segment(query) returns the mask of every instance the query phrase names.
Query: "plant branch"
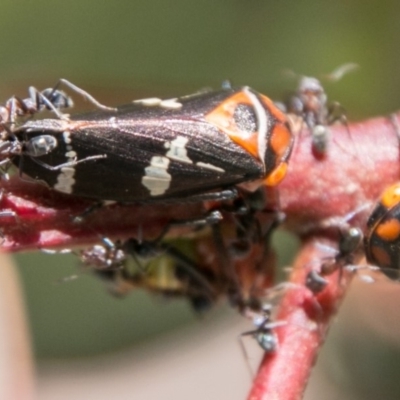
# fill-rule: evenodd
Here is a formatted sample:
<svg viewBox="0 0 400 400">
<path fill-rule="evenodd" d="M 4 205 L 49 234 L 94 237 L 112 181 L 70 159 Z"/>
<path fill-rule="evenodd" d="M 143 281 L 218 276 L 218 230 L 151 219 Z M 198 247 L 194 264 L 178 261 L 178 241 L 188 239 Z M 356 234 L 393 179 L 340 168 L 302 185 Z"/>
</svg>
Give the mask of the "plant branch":
<svg viewBox="0 0 400 400">
<path fill-rule="evenodd" d="M 348 273 L 343 273 L 339 281 L 339 271 L 327 277 L 328 285 L 317 296 L 304 286 L 306 276 L 312 265 L 317 265 L 323 259 L 332 255 L 326 252 L 318 245 L 319 241 L 313 238 L 304 242 L 296 259 L 288 284 L 288 288 L 280 302 L 275 321 L 285 321 L 284 325 L 274 328 L 278 338 L 278 348 L 276 352 L 265 355 L 255 379 L 248 399 L 255 400 L 280 399 L 291 400 L 301 399 L 305 389 L 319 350 L 324 341 L 331 319 L 335 314 L 344 295 L 351 278 Z M 325 245 L 335 246 L 335 241 L 327 241 L 322 239 Z"/>
</svg>

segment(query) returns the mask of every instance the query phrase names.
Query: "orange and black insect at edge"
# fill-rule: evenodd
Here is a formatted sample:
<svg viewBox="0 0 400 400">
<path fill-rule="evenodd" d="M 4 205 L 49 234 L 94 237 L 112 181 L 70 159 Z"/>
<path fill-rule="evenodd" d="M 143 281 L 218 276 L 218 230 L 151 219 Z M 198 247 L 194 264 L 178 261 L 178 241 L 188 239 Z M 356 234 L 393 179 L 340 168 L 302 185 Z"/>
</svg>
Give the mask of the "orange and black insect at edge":
<svg viewBox="0 0 400 400">
<path fill-rule="evenodd" d="M 319 271 L 311 270 L 307 276 L 306 285 L 313 293 L 318 293 L 323 290 L 327 283 L 324 277 L 341 268 L 353 265 L 353 258 L 362 241 L 367 262 L 372 267 L 377 267 L 388 277 L 395 280 L 399 280 L 400 260 L 400 181 L 385 189 L 376 205 L 372 211 L 368 219 L 366 232 L 363 239 L 362 230 L 356 227 L 350 227 L 342 234 L 338 245 L 339 251 L 336 256 L 322 263 Z"/>
<path fill-rule="evenodd" d="M 385 274 L 391 278 L 398 278 L 398 272 L 400 265 L 400 183 L 395 183 L 386 189 L 382 195 L 378 203 L 372 212 L 367 223 L 368 232 L 365 238 L 365 246 L 367 261 L 373 265 L 379 266 Z"/>
</svg>

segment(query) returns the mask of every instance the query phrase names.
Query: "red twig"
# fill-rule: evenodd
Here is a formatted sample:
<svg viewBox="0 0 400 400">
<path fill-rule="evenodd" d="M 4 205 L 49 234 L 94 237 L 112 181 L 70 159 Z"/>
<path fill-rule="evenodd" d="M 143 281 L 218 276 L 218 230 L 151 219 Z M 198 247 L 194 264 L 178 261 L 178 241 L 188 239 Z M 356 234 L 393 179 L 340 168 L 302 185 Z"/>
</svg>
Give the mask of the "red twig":
<svg viewBox="0 0 400 400">
<path fill-rule="evenodd" d="M 286 227 L 293 232 L 301 234 L 308 233 L 313 225 L 319 225 L 322 220 L 329 218 L 343 216 L 375 201 L 386 187 L 400 178 L 399 147 L 399 137 L 389 117 L 368 120 L 364 122 L 351 124 L 347 129 L 343 126 L 336 126 L 331 128 L 332 133 L 326 158 L 320 161 L 315 159 L 312 155 L 309 135 L 303 131 L 300 142 L 295 148 L 290 161 L 288 174 L 279 187 L 281 206 L 286 215 Z M 366 209 L 357 215 L 356 221 L 365 221 L 365 216 L 371 211 Z"/>
<path fill-rule="evenodd" d="M 320 347 L 323 343 L 331 318 L 335 314 L 340 302 L 344 296 L 346 287 L 350 280 L 348 274 L 344 274 L 339 283 L 338 273 L 334 273 L 327 278 L 328 284 L 324 290 L 316 296 L 304 286 L 306 275 L 312 265 L 324 258 L 331 256 L 322 250 L 314 238 L 304 243 L 293 267 L 293 272 L 289 280 L 290 284 L 279 306 L 279 311 L 276 317 L 278 321 L 286 321 L 283 326 L 276 328 L 279 346 L 276 352 L 265 355 L 254 383 L 250 394 L 248 398 L 252 400 L 281 399 L 290 400 L 301 399 Z M 323 244 L 329 244 L 325 240 Z"/>
<path fill-rule="evenodd" d="M 139 228 L 144 230 L 144 234 L 149 238 L 157 236 L 168 221 L 192 218 L 197 215 L 202 216 L 202 206 L 198 204 L 188 204 L 178 209 L 172 205 L 150 206 L 129 206 L 115 205 L 98 209 L 91 213 L 85 218 L 83 223 L 74 223 L 74 218 L 82 214 L 94 203 L 85 199 L 70 196 L 51 191 L 41 184 L 24 181 L 15 176 L 9 181 L 3 182 L 2 212 L 14 212 L 16 216 L 0 216 L 0 225 L 4 239 L 2 247 L 3 251 L 17 251 L 42 248 L 49 248 L 77 246 L 83 246 L 97 242 L 101 236 L 124 238 L 137 236 Z M 178 235 L 185 232 L 184 227 L 173 231 Z"/>
</svg>

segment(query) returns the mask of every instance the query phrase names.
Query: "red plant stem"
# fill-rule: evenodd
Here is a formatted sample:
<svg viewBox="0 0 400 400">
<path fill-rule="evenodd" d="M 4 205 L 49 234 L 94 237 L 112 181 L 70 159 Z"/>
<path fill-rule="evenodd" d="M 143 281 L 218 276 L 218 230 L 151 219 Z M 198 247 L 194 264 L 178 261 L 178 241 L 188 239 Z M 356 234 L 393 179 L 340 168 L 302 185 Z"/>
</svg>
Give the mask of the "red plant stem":
<svg viewBox="0 0 400 400">
<path fill-rule="evenodd" d="M 309 134 L 304 132 L 294 150 L 290 161 L 288 175 L 279 187 L 282 211 L 286 213 L 286 227 L 293 232 L 306 235 L 313 227 L 317 228 L 321 221 L 328 218 L 344 216 L 349 213 L 359 209 L 363 206 L 372 206 L 384 189 L 392 183 L 400 179 L 399 138 L 393 123 L 387 117 L 368 120 L 364 122 L 351 124 L 347 129 L 343 126 L 336 126 L 331 128 L 332 133 L 327 154 L 323 160 L 316 160 L 312 155 Z M 357 214 L 356 220 L 364 222 L 369 212 L 368 208 Z"/>
<path fill-rule="evenodd" d="M 61 194 L 50 190 L 40 184 L 23 181 L 16 176 L 2 184 L 3 192 L 2 208 L 0 212 L 14 211 L 16 216 L 0 216 L 1 228 L 3 236 L 2 250 L 11 252 L 43 248 L 52 248 L 78 246 L 85 246 L 98 242 L 100 238 L 104 236 L 121 238 L 136 237 L 141 229 L 146 238 L 156 237 L 170 220 L 182 220 L 204 215 L 202 204 L 187 204 L 183 207 L 177 208 L 172 205 L 152 206 L 127 206 L 117 205 L 101 208 L 92 212 L 85 218 L 83 223 L 72 222 L 74 218 L 81 215 L 94 203 L 86 199 Z M 173 230 L 176 235 L 185 233 L 185 227 Z"/>
<path fill-rule="evenodd" d="M 276 352 L 265 355 L 260 367 L 249 396 L 248 400 L 260 400 L 275 399 L 296 400 L 301 399 L 317 356 L 319 348 L 323 344 L 329 324 L 344 296 L 346 287 L 350 281 L 349 273 L 344 273 L 339 282 L 338 271 L 327 278 L 328 284 L 324 290 L 316 296 L 304 286 L 307 273 L 310 269 L 305 267 L 332 255 L 326 253 L 321 246 L 317 246 L 320 241 L 311 239 L 303 243 L 301 250 L 297 257 L 289 282 L 289 287 L 279 305 L 279 310 L 276 317 L 276 321 L 284 321 L 285 324 L 275 329 L 278 339 L 279 346 Z M 333 241 L 324 241 L 325 245 L 334 245 Z"/>
</svg>

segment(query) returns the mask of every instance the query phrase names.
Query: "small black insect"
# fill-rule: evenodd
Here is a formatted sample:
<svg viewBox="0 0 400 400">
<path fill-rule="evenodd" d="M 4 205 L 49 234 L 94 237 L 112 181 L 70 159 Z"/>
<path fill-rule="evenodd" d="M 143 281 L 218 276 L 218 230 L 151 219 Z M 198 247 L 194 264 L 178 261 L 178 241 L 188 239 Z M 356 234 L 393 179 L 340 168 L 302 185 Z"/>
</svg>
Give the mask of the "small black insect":
<svg viewBox="0 0 400 400">
<path fill-rule="evenodd" d="M 284 325 L 286 323 L 283 321 L 275 321 L 275 322 L 271 320 L 272 308 L 271 304 L 265 303 L 261 308 L 259 312 L 255 314 L 253 318 L 253 322 L 255 329 L 248 331 L 244 332 L 239 336 L 252 336 L 263 350 L 268 353 L 272 353 L 276 351 L 278 346 L 278 339 L 274 331 L 274 328 Z"/>
<path fill-rule="evenodd" d="M 21 99 L 16 96 L 11 97 L 3 106 L 0 106 L 0 126 L 2 126 L 0 133 L 0 167 L 5 169 L 14 156 L 22 156 L 21 163 L 23 158 L 29 158 L 35 160 L 40 163 L 37 159 L 51 152 L 58 146 L 58 139 L 52 135 L 45 134 L 32 137 L 25 135 L 14 135 L 15 127 L 20 119 L 33 116 L 46 110 L 54 112 L 59 119 L 68 119 L 67 115 L 61 113 L 62 110 L 74 107 L 72 98 L 63 91 L 58 88 L 61 84 L 78 93 L 97 107 L 106 110 L 115 110 L 101 104 L 89 94 L 65 79 L 61 79 L 53 88 L 48 88 L 41 91 L 32 86 L 28 88 L 29 97 L 25 99 Z M 22 165 L 19 165 L 21 171 Z"/>
<path fill-rule="evenodd" d="M 98 108 L 107 111 L 113 111 L 114 109 L 103 105 L 87 92 L 65 79 L 60 79 L 58 83 L 53 87 L 45 89 L 41 91 L 32 86 L 28 88 L 29 97 L 24 99 L 14 96 L 7 100 L 4 106 L 0 106 L 0 124 L 15 124 L 17 118 L 32 116 L 45 110 L 53 111 L 58 118 L 68 118 L 59 111 L 66 109 L 71 109 L 74 105 L 72 98 L 58 88 L 62 85 L 79 94 L 85 99 L 89 101 Z"/>
<path fill-rule="evenodd" d="M 320 271 L 318 272 L 313 269 L 307 274 L 306 281 L 306 286 L 314 293 L 319 293 L 326 287 L 327 283 L 326 279 L 323 277 L 331 274 L 339 269 L 341 272 L 344 267 L 351 268 L 354 264 L 354 257 L 357 250 L 361 247 L 363 239 L 363 234 L 360 228 L 354 227 L 349 227 L 345 230 L 341 231 L 338 246 L 338 251 L 336 255 L 324 261 L 320 267 Z M 341 273 L 339 277 L 340 280 Z"/>
<path fill-rule="evenodd" d="M 337 102 L 329 102 L 328 97 L 324 88 L 320 81 L 316 77 L 301 76 L 296 91 L 289 99 L 286 106 L 288 112 L 301 117 L 309 129 L 312 136 L 312 148 L 313 152 L 317 158 L 323 158 L 327 150 L 330 136 L 330 132 L 328 126 L 338 121 L 346 125 L 347 121 L 343 107 Z M 346 74 L 358 68 L 357 64 L 349 63 L 339 67 L 325 78 L 331 81 L 336 81 L 342 78 Z"/>
</svg>

